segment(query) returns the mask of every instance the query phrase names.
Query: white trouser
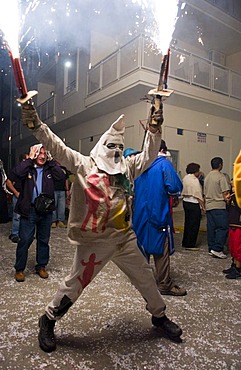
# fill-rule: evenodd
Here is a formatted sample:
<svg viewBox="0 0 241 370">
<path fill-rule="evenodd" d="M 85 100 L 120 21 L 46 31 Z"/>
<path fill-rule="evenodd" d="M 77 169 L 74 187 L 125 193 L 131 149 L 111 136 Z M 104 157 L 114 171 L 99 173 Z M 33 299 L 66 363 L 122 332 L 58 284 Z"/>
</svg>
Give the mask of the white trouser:
<svg viewBox="0 0 241 370">
<path fill-rule="evenodd" d="M 137 246 L 135 234 L 129 231 L 128 238 L 122 243 L 118 243 L 113 245 L 113 241 L 109 240 L 100 240 L 93 242 L 85 243 L 77 246 L 76 249 L 72 267 L 69 275 L 61 283 L 53 299 L 46 307 L 46 314 L 50 319 L 59 320 L 68 310 L 62 307 L 66 306 L 66 297 L 70 304 L 70 306 L 76 301 L 84 289 L 110 260 L 114 262 L 129 278 L 132 283 L 139 291 L 147 303 L 146 308 L 151 314 L 157 317 L 163 317 L 165 310 L 165 304 L 159 291 L 158 290 L 151 266 L 149 265 Z M 65 305 L 63 303 L 65 300 Z"/>
</svg>

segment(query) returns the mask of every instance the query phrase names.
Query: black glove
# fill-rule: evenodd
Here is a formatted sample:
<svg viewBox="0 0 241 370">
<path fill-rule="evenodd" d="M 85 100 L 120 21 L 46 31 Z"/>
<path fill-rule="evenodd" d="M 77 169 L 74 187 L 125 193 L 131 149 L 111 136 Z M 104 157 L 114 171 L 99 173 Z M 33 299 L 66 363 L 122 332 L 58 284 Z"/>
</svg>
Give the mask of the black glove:
<svg viewBox="0 0 241 370">
<path fill-rule="evenodd" d="M 41 121 L 34 106 L 35 105 L 30 104 L 26 103 L 28 104 L 24 104 L 21 106 L 22 110 L 22 117 L 23 125 L 27 126 L 30 129 L 35 129 L 41 126 Z"/>
</svg>

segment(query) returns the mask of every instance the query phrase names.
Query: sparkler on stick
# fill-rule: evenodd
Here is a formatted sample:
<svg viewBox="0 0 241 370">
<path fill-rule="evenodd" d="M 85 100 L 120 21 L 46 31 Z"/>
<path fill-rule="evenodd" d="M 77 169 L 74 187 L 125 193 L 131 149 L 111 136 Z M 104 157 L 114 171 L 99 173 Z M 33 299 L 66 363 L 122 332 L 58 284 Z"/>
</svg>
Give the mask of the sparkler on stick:
<svg viewBox="0 0 241 370">
<path fill-rule="evenodd" d="M 149 117 L 148 122 L 152 124 L 158 124 L 158 123 L 153 117 L 154 113 L 161 109 L 162 102 L 162 98 L 166 98 L 170 96 L 173 92 L 173 90 L 167 89 L 167 81 L 169 68 L 170 50 L 169 48 L 167 54 L 163 56 L 160 72 L 158 84 L 156 89 L 153 89 L 148 92 L 148 95 L 150 95 L 152 99 L 150 113 Z"/>
<path fill-rule="evenodd" d="M 8 48 L 9 54 L 11 61 L 14 73 L 14 77 L 15 79 L 16 85 L 21 96 L 16 100 L 20 103 L 23 104 L 27 102 L 36 95 L 38 94 L 38 92 L 34 90 L 28 92 L 27 89 L 23 71 L 19 57 L 15 58 L 14 57 L 10 48 Z"/>
<path fill-rule="evenodd" d="M 142 151 L 144 146 L 147 129 L 149 124 L 154 125 L 161 125 L 164 121 L 160 122 L 156 119 L 155 115 L 158 111 L 162 110 L 162 99 L 165 98 L 169 97 L 173 92 L 173 90 L 171 90 L 167 89 L 167 83 L 169 67 L 170 52 L 169 48 L 167 54 L 163 56 L 160 72 L 158 84 L 156 89 L 153 89 L 148 92 L 148 95 L 152 98 L 148 98 L 145 100 L 151 101 L 151 106 L 149 114 L 147 121 L 147 125 L 145 129 L 145 133 L 142 144 Z"/>
</svg>

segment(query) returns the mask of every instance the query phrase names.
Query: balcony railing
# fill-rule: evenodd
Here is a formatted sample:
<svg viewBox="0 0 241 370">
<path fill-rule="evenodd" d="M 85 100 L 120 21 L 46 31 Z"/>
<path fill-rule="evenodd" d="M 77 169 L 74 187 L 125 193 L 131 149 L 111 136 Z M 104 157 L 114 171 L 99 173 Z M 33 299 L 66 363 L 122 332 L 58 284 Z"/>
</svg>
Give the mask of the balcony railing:
<svg viewBox="0 0 241 370">
<path fill-rule="evenodd" d="M 40 116 L 42 121 L 47 122 L 50 124 L 55 123 L 55 95 L 52 95 L 52 96 L 42 103 L 43 104 L 38 105 L 38 112 Z"/>
<path fill-rule="evenodd" d="M 127 75 L 139 69 L 143 69 L 153 71 L 159 73 L 160 65 L 161 55 L 152 50 L 150 41 L 142 36 L 139 36 L 99 63 L 88 72 L 88 83 L 87 96 L 101 90 L 125 77 Z M 230 70 L 209 60 L 180 49 L 171 49 L 170 68 L 169 76 L 192 85 L 198 86 L 234 98 L 241 99 L 241 74 Z"/>
<path fill-rule="evenodd" d="M 194 85 L 234 98 L 241 99 L 241 74 L 228 69 L 225 67 L 214 63 L 207 59 L 205 59 L 191 53 L 181 50 L 172 50 L 171 53 L 170 72 L 170 76 L 174 78 L 185 82 Z"/>
</svg>

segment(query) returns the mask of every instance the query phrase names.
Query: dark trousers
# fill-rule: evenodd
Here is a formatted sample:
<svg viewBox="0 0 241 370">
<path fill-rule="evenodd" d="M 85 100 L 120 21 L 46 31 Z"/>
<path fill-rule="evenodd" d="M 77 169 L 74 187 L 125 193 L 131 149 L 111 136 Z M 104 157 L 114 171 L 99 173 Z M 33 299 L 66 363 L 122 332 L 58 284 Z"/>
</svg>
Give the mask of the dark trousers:
<svg viewBox="0 0 241 370">
<path fill-rule="evenodd" d="M 207 233 L 208 245 L 209 251 L 214 250 L 218 252 L 223 252 L 225 243 L 228 235 L 228 212 L 224 209 L 214 209 L 206 212 L 207 218 Z"/>
<path fill-rule="evenodd" d="M 197 239 L 200 226 L 201 216 L 201 211 L 199 203 L 195 203 L 187 202 L 183 201 L 183 205 L 185 216 L 184 226 L 184 230 L 182 244 L 183 247 L 195 247 Z"/>
<path fill-rule="evenodd" d="M 167 239 L 164 246 L 163 255 L 159 255 L 153 254 L 153 257 L 155 265 L 155 270 L 154 274 L 158 288 L 162 291 L 164 291 L 171 290 L 175 284 L 175 282 L 171 279 L 170 272 L 170 256 L 168 244 L 168 243 Z M 148 253 L 147 256 L 148 264 L 150 261 L 150 256 Z"/>
<path fill-rule="evenodd" d="M 16 260 L 15 267 L 16 271 L 24 271 L 27 262 L 28 254 L 28 250 L 34 238 L 35 230 L 36 230 L 36 264 L 35 268 L 37 271 L 40 267 L 44 267 L 48 264 L 49 258 L 49 242 L 50 234 L 52 219 L 52 212 L 51 212 L 44 216 L 40 216 L 36 214 L 35 209 L 31 207 L 30 213 L 28 218 L 20 217 L 19 241 L 17 245 L 16 256 Z"/>
</svg>

